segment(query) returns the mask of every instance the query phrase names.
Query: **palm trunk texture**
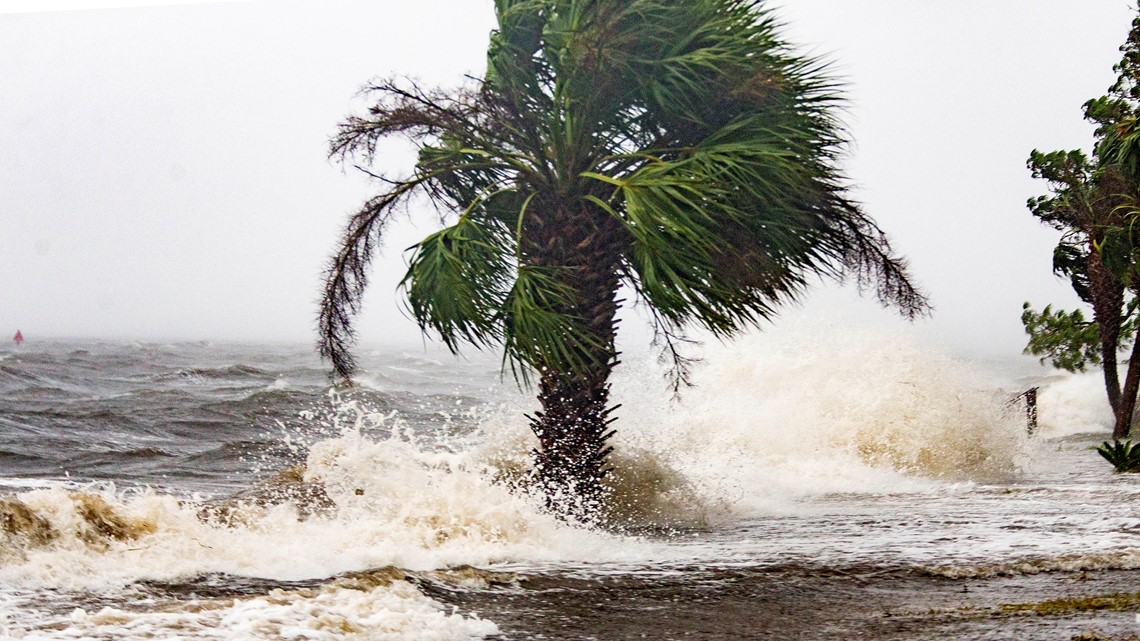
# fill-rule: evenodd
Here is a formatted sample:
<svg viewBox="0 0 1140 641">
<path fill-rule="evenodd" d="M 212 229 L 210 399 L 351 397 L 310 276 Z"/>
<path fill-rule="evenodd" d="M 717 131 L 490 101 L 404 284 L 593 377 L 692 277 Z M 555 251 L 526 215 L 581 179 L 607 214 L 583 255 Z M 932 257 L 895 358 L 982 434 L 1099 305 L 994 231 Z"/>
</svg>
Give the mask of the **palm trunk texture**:
<svg viewBox="0 0 1140 641">
<path fill-rule="evenodd" d="M 609 377 L 618 360 L 615 347 L 617 300 L 621 256 L 619 235 L 622 231 L 612 217 L 585 209 L 556 209 L 552 216 L 534 218 L 527 234 L 542 249 L 531 254 L 540 257 L 543 265 L 557 268 L 560 281 L 575 293 L 567 312 L 585 325 L 592 344 L 576 346 L 586 366 L 575 372 L 540 365 L 540 384 L 538 398 L 542 408 L 531 419 L 531 428 L 540 442 L 534 453 L 536 480 L 546 493 L 548 505 L 560 513 L 581 519 L 596 518 L 606 504 L 603 480 L 607 473 L 606 458 L 611 449 L 606 443 L 613 433 L 609 428 L 614 407 L 609 404 L 610 385 Z"/>
<path fill-rule="evenodd" d="M 1100 332 L 1102 368 L 1107 396 L 1114 415 L 1119 416 L 1121 407 L 1121 390 L 1118 369 L 1117 352 L 1119 348 L 1119 337 L 1121 321 L 1121 310 L 1124 300 L 1124 286 L 1102 265 L 1099 251 L 1091 251 L 1088 256 L 1087 271 L 1090 292 L 1093 304 L 1094 319 Z"/>
<path fill-rule="evenodd" d="M 1119 410 L 1116 414 L 1116 420 L 1113 435 L 1113 439 L 1121 439 L 1129 437 L 1133 413 L 1136 403 L 1138 390 L 1140 390 L 1140 336 L 1133 346 L 1126 375 L 1124 387 L 1122 393 Z"/>
</svg>

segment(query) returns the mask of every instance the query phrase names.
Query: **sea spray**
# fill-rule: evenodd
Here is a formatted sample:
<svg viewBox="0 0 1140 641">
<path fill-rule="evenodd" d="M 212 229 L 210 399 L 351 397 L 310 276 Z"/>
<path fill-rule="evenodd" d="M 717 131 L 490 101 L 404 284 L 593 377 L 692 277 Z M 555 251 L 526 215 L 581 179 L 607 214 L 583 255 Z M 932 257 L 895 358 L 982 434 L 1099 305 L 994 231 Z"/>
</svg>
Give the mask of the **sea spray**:
<svg viewBox="0 0 1140 641">
<path fill-rule="evenodd" d="M 318 588 L 274 589 L 263 595 L 218 599 L 193 599 L 172 603 L 163 608 L 140 611 L 107 606 L 92 612 L 78 608 L 53 625 L 61 638 L 88 638 L 92 636 L 112 636 L 142 638 L 198 638 L 244 640 L 310 639 L 316 641 L 409 641 L 427 638 L 458 641 L 481 638 L 498 632 L 497 626 L 489 621 L 448 611 L 405 580 L 383 576 L 385 580 L 359 581 L 336 581 Z"/>
<path fill-rule="evenodd" d="M 1005 410 L 1002 397 L 957 362 L 893 337 L 795 335 L 745 337 L 729 345 L 708 347 L 704 363 L 680 403 L 670 403 L 665 387 L 644 384 L 661 373 L 647 358 L 620 369 L 614 396 L 623 402 L 615 445 L 611 483 L 624 525 L 645 529 L 703 527 L 713 520 L 781 514 L 803 498 L 837 492 L 924 491 L 933 479 L 984 480 L 1016 473 L 1028 452 L 1018 414 Z M 251 500 L 239 512 L 240 520 L 201 522 L 198 507 L 155 494 L 106 500 L 137 512 L 144 503 L 158 532 L 147 539 L 176 556 L 195 560 L 166 569 L 175 576 L 205 571 L 286 578 L 331 576 L 339 572 L 391 565 L 421 570 L 501 561 L 564 562 L 580 558 L 637 556 L 644 553 L 621 545 L 609 535 L 575 529 L 542 512 L 541 502 L 511 489 L 511 480 L 525 475 L 534 441 L 521 416 L 528 401 L 518 396 L 464 418 L 474 429 L 419 431 L 391 410 L 376 411 L 361 401 L 333 397 L 327 408 L 302 416 L 310 431 L 292 442 L 305 458 L 299 481 L 320 489 L 318 510 L 300 493 L 281 501 Z M 308 540 L 322 540 L 323 549 L 319 555 L 303 548 Z M 27 500 L 48 501 L 59 494 L 32 493 Z M 248 551 L 268 541 L 273 550 Z"/>
<path fill-rule="evenodd" d="M 495 631 L 494 623 L 445 611 L 405 580 L 361 587 L 331 577 L 389 567 L 427 572 L 504 562 L 557 563 L 623 557 L 617 538 L 572 527 L 536 508 L 537 503 L 494 482 L 487 462 L 475 458 L 458 442 L 422 437 L 395 413 L 374 411 L 359 402 L 334 397 L 326 411 L 305 415 L 319 425 L 303 437 L 303 467 L 281 472 L 258 487 L 220 501 L 181 500 L 146 489 L 120 490 L 109 484 L 89 485 L 77 491 L 54 488 L 29 491 L 8 500 L 7 520 L 20 550 L 0 564 L 0 580 L 6 601 L 16 604 L 32 590 L 72 591 L 81 606 L 62 618 L 57 604 L 39 615 L 18 605 L 6 613 L 9 637 L 34 636 L 49 628 L 59 637 L 111 636 L 123 638 L 173 635 L 218 638 L 290 638 L 457 639 L 478 638 Z M 176 584 L 209 575 L 259 578 L 274 581 L 317 580 L 315 588 L 278 589 L 237 599 L 177 600 L 168 607 L 83 607 L 100 592 L 119 592 L 154 581 Z"/>
<path fill-rule="evenodd" d="M 801 497 L 838 492 L 922 491 L 932 478 L 952 481 L 991 480 L 1016 474 L 1032 457 L 1022 414 L 1008 405 L 995 377 L 904 337 L 850 331 L 813 333 L 801 330 L 744 336 L 727 344 L 708 344 L 693 375 L 694 387 L 683 390 L 680 402 L 670 403 L 664 391 L 645 384 L 645 380 L 659 380 L 661 369 L 649 359 L 626 358 L 615 384 L 615 397 L 622 402 L 614 451 L 652 452 L 653 465 L 666 465 L 691 495 L 699 495 L 721 507 L 730 502 L 740 515 L 779 513 Z"/>
<path fill-rule="evenodd" d="M 897 333 L 797 329 L 749 335 L 727 344 L 707 344 L 693 376 L 695 384 L 674 401 L 663 381 L 663 368 L 648 354 L 626 354 L 615 376 L 614 399 L 620 402 L 609 483 L 614 508 L 610 524 L 630 532 L 704 528 L 712 521 L 783 513 L 803 498 L 837 492 L 927 491 L 935 481 L 989 481 L 1013 477 L 1031 463 L 1034 447 L 1027 438 L 1023 413 L 1008 403 L 1008 382 L 968 361 L 956 359 Z M 522 416 L 533 409 L 533 400 L 524 394 L 504 394 L 496 402 L 469 412 L 463 420 L 475 426 L 463 438 L 407 443 L 400 461 L 425 448 L 446 449 L 491 483 L 517 489 L 525 483 L 536 442 Z M 363 412 L 355 420 L 364 433 L 375 433 L 376 413 Z M 378 420 L 397 425 L 401 418 L 386 414 Z"/>
<path fill-rule="evenodd" d="M 405 569 L 442 570 L 472 562 L 487 566 L 503 559 L 565 559 L 564 549 L 596 556 L 605 549 L 598 538 L 554 522 L 533 522 L 534 514 L 513 513 L 485 495 L 466 492 L 457 470 L 440 470 L 438 459 L 424 461 L 421 473 L 422 488 L 392 485 L 400 475 L 376 483 L 375 476 L 395 473 L 368 445 L 345 438 L 340 443 L 352 463 L 338 455 L 332 440 L 313 453 L 312 473 L 362 471 L 355 462 L 380 463 L 349 486 L 329 484 L 339 504 L 335 515 L 302 519 L 295 505 L 238 505 L 249 512 L 222 525 L 199 519 L 199 506 L 148 491 L 124 492 L 111 487 L 90 486 L 81 491 L 35 490 L 9 500 L 12 527 L 23 539 L 6 539 L 4 546 L 19 544 L 19 552 L 0 561 L 0 591 L 11 609 L 0 612 L 11 638 L 146 638 L 155 637 L 255 639 L 298 638 L 326 639 L 471 639 L 494 633 L 494 623 L 445 610 L 404 579 L 362 582 L 360 573 L 404 575 Z M 314 581 L 313 587 L 298 589 L 284 587 L 223 598 L 130 599 L 129 594 L 155 582 L 175 586 L 213 575 L 223 577 L 222 585 L 249 576 L 272 582 Z M 25 607 L 28 600 L 48 606 L 42 611 Z M 352 581 L 334 578 L 347 573 L 357 573 Z M 401 474 L 413 464 L 403 460 Z M 437 473 L 448 479 L 425 478 Z M 521 505 L 507 495 L 507 504 Z M 386 574 L 373 568 L 394 568 Z"/>
<path fill-rule="evenodd" d="M 1096 371 L 1074 374 L 1055 371 L 1041 382 L 1039 414 L 1042 437 L 1050 438 L 1089 433 L 1111 433 L 1114 424 L 1114 420 L 1104 387 L 1103 375 Z"/>
<path fill-rule="evenodd" d="M 558 561 L 599 557 L 615 538 L 610 535 L 578 529 L 542 512 L 537 502 L 514 494 L 495 481 L 491 465 L 457 444 L 419 437 L 413 429 L 390 413 L 376 413 L 351 402 L 331 408 L 323 437 L 306 446 L 304 466 L 275 476 L 259 487 L 220 501 L 181 499 L 149 489 L 120 490 L 109 484 L 92 484 L 80 491 L 53 488 L 22 493 L 10 503 L 27 509 L 9 511 L 29 524 L 47 522 L 51 544 L 31 552 L 44 560 L 73 550 L 93 566 L 70 577 L 81 587 L 85 576 L 96 582 L 173 578 L 208 572 L 289 580 L 326 577 L 347 571 L 389 566 L 425 570 L 509 560 Z M 28 562 L 0 568 L 0 575 L 31 577 L 36 572 L 37 560 L 31 557 Z M 108 541 L 97 554 L 89 554 L 93 531 Z M 241 518 L 216 518 L 218 507 L 223 505 Z"/>
</svg>

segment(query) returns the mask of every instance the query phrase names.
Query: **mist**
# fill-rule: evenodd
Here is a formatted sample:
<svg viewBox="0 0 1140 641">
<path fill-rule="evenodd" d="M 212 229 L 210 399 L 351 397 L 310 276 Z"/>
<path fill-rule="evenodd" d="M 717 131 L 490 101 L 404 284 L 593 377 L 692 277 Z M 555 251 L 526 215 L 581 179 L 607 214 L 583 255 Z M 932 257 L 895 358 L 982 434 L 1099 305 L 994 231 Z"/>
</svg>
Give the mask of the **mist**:
<svg viewBox="0 0 1140 641">
<path fill-rule="evenodd" d="M 327 160 L 327 142 L 341 118 L 362 105 L 355 92 L 373 76 L 409 75 L 426 84 L 450 85 L 482 74 L 488 32 L 493 28 L 492 2 L 431 0 L 414 4 L 362 2 L 239 2 L 0 14 L 0 316 L 0 332 L 22 331 L 29 340 L 48 337 L 190 340 L 313 341 L 320 274 L 348 214 L 378 188 L 363 173 Z M 845 81 L 851 146 L 844 166 L 855 196 L 884 229 L 931 297 L 936 311 L 915 330 L 952 349 L 1016 355 L 1025 342 L 1018 318 L 1023 301 L 1075 306 L 1075 295 L 1049 271 L 1056 234 L 1028 215 L 1024 200 L 1045 190 L 1031 180 L 1024 162 L 1031 149 L 1089 148 L 1092 129 L 1081 120 L 1080 104 L 1106 90 L 1133 12 L 1128 2 L 968 1 L 945 5 L 875 1 L 802 0 L 773 4 L 791 42 L 832 62 L 832 72 Z M 404 250 L 438 224 L 438 214 L 425 206 L 388 231 L 359 326 L 363 342 L 418 343 L 420 331 L 404 313 L 395 287 L 404 270 Z M 788 318 L 889 327 L 901 322 L 849 288 L 827 284 L 816 289 Z M 410 152 L 396 145 L 383 162 L 388 168 L 410 167 Z M 637 338 L 648 333 L 634 312 L 622 328 Z"/>
</svg>

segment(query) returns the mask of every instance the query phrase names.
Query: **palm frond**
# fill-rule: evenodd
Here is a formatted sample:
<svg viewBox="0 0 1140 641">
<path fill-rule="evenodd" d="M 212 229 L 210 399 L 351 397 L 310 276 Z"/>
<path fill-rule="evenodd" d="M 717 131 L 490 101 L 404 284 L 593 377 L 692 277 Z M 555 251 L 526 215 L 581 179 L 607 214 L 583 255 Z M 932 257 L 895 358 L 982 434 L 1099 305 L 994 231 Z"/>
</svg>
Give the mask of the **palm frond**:
<svg viewBox="0 0 1140 641">
<path fill-rule="evenodd" d="M 507 230 L 493 219 L 464 215 L 456 224 L 430 235 L 414 247 L 408 270 L 400 285 L 406 295 L 410 311 L 423 330 L 434 329 L 451 351 L 457 351 L 463 341 L 482 347 L 496 344 L 503 338 L 497 321 L 512 278 L 509 247 L 505 242 Z"/>
<path fill-rule="evenodd" d="M 339 248 L 326 267 L 318 320 L 318 352 L 324 358 L 330 361 L 337 375 L 347 380 L 357 366 L 350 350 L 356 336 L 351 322 L 360 310 L 360 303 L 368 281 L 368 269 L 384 228 L 391 220 L 397 207 L 420 185 L 417 181 L 400 182 L 391 190 L 369 200 L 349 221 L 342 235 Z"/>
<path fill-rule="evenodd" d="M 559 278 L 555 269 L 536 266 L 523 266 L 518 269 L 515 282 L 502 304 L 502 318 L 504 353 L 504 361 L 519 382 L 528 383 L 531 368 L 546 366 L 565 367 L 567 372 L 584 371 L 604 345 L 586 329 L 584 320 L 564 311 L 573 308 L 575 292 Z"/>
</svg>

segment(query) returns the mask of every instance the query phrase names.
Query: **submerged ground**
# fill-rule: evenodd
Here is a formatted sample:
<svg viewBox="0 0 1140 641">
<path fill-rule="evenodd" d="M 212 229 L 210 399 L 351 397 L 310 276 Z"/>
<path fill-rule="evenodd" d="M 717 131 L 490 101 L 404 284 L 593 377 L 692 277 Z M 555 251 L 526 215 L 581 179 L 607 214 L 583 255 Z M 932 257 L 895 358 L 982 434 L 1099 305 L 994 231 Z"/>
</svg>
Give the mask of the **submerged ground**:
<svg viewBox="0 0 1140 641">
<path fill-rule="evenodd" d="M 1032 576 L 950 579 L 909 571 L 843 571 L 830 574 L 804 568 L 762 570 L 713 571 L 692 569 L 669 576 L 628 576 L 576 580 L 558 576 L 527 577 L 524 588 L 477 591 L 430 588 L 428 592 L 443 602 L 479 612 L 499 624 L 502 639 L 580 639 L 619 640 L 643 638 L 729 640 L 766 639 L 922 639 L 966 640 L 999 639 L 1047 640 L 1079 638 L 1127 639 L 1140 637 L 1140 571 L 1055 572 Z"/>
</svg>

